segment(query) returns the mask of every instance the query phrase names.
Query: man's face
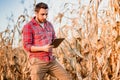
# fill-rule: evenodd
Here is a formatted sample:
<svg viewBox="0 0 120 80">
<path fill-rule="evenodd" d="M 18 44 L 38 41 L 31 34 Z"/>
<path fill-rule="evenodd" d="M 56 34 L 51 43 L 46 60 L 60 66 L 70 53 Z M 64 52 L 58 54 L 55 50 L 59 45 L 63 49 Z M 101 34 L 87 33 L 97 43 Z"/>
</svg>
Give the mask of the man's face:
<svg viewBox="0 0 120 80">
<path fill-rule="evenodd" d="M 40 12 L 36 12 L 36 16 L 37 20 L 41 23 L 45 22 L 48 14 L 48 9 L 44 9 L 42 8 L 38 11 Z"/>
</svg>

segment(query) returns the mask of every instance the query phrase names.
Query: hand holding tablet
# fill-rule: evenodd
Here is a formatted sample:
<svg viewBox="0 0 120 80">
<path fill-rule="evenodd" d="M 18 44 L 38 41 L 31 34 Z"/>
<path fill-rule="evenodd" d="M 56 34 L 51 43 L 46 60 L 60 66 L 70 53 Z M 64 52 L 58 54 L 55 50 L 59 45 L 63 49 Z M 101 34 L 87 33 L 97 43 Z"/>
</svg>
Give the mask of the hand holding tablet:
<svg viewBox="0 0 120 80">
<path fill-rule="evenodd" d="M 50 44 L 54 46 L 53 48 L 57 48 L 65 38 L 57 38 Z"/>
</svg>

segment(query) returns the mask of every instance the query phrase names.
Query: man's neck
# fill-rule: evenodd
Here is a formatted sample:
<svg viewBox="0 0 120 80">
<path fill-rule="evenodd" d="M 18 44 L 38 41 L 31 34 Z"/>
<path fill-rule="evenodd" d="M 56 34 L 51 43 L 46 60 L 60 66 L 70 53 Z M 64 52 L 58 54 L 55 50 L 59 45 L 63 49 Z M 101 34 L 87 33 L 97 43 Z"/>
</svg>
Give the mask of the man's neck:
<svg viewBox="0 0 120 80">
<path fill-rule="evenodd" d="M 35 19 L 39 25 L 41 22 L 35 17 Z"/>
<path fill-rule="evenodd" d="M 40 25 L 43 29 L 44 27 L 44 23 L 40 23 Z"/>
</svg>

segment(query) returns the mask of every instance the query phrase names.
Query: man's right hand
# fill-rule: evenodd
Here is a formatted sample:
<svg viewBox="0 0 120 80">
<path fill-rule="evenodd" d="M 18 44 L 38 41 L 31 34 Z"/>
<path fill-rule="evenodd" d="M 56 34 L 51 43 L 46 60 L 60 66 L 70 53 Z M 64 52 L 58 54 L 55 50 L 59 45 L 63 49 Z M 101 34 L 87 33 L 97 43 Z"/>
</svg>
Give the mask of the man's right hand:
<svg viewBox="0 0 120 80">
<path fill-rule="evenodd" d="M 48 52 L 52 52 L 52 50 L 53 46 L 49 44 L 44 46 L 43 47 L 43 51 Z"/>
</svg>

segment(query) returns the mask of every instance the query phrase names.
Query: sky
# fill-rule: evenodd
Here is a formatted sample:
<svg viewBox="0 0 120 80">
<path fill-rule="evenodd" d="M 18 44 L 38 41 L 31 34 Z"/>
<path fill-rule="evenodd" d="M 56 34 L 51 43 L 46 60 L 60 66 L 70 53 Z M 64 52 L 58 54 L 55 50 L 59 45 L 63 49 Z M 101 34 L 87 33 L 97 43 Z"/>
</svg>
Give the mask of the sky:
<svg viewBox="0 0 120 80">
<path fill-rule="evenodd" d="M 9 22 L 9 24 L 13 24 L 11 23 L 10 23 L 8 19 L 9 19 L 10 15 L 11 16 L 15 19 L 13 20 L 17 20 L 18 16 L 23 13 L 25 7 L 28 11 L 28 12 L 30 15 L 34 13 L 32 11 L 33 5 L 32 7 L 34 0 L 0 0 L 0 17 L 1 15 L 0 22 L 0 32 L 5 30 Z M 50 21 L 54 21 L 52 20 L 55 16 L 60 10 L 61 7 L 65 5 L 62 4 L 66 2 L 77 3 L 78 0 L 64 0 L 66 1 L 60 0 L 36 0 L 37 3 L 42 1 L 43 2 L 47 3 L 51 9 L 49 12 L 49 16 L 48 17 Z M 81 0 L 83 2 L 81 3 L 85 3 L 88 4 L 89 0 Z M 104 5 L 102 6 L 105 6 L 105 3 L 107 0 L 106 1 L 104 0 L 103 0 L 104 2 L 103 3 Z"/>
<path fill-rule="evenodd" d="M 0 29 L 1 27 L 0 32 L 5 30 L 8 24 L 13 24 L 10 22 L 9 21 L 10 16 L 12 16 L 12 17 L 16 22 L 18 17 L 18 16 L 23 13 L 25 7 L 28 11 L 28 12 L 30 15 L 33 14 L 33 10 L 32 12 L 34 0 L 0 0 L 0 17 L 1 15 L 0 22 Z M 50 10 L 50 14 L 49 14 L 51 18 L 55 17 L 52 15 L 54 15 L 58 12 L 59 8 L 61 5 L 63 1 L 61 0 L 55 1 L 57 0 L 36 0 L 36 3 L 40 2 L 44 2 L 48 4 L 51 8 L 55 8 L 52 10 Z M 73 1 L 71 0 L 66 0 L 66 2 L 69 1 Z M 56 4 L 53 4 L 54 3 Z"/>
<path fill-rule="evenodd" d="M 0 26 L 1 30 L 0 31 L 4 30 L 6 27 L 8 23 L 7 17 L 8 19 L 9 15 L 10 17 L 12 13 L 14 16 L 15 17 L 16 17 L 20 14 L 23 9 L 21 3 L 20 5 L 20 0 L 0 0 L 0 17 L 1 15 L 0 22 Z"/>
<path fill-rule="evenodd" d="M 18 18 L 21 14 L 23 14 L 25 7 L 28 11 L 28 14 L 33 16 L 34 14 L 33 10 L 33 6 L 34 0 L 0 0 L 0 32 L 4 31 L 8 25 L 8 24 L 12 25 L 16 23 Z M 65 3 L 72 3 L 77 5 L 79 0 L 36 0 L 36 3 L 40 2 L 44 2 L 48 4 L 49 8 L 48 20 L 52 22 L 50 23 L 54 23 L 54 20 L 53 20 L 55 16 L 57 16 L 58 13 L 64 10 L 64 7 Z M 89 2 L 89 0 L 80 0 L 81 2 L 81 4 L 87 5 Z M 57 27 L 58 29 L 61 25 L 60 26 L 57 22 L 57 26 L 56 24 L 53 24 L 55 31 L 57 31 Z M 101 8 L 106 6 L 107 4 L 105 3 L 109 0 L 103 0 L 102 5 L 102 7 Z M 16 41 L 14 45 L 15 46 L 17 46 L 17 44 L 16 44 L 18 40 L 18 38 L 14 40 Z M 14 20 L 14 22 L 11 22 L 10 18 L 11 16 Z M 68 17 L 70 17 L 72 16 L 66 13 L 67 18 Z M 11 27 L 14 28 L 13 26 L 9 26 L 11 29 Z M 76 6 L 71 6 L 72 8 Z M 62 23 L 65 24 L 67 23 Z"/>
<path fill-rule="evenodd" d="M 10 24 L 8 19 L 9 19 L 10 16 L 12 16 L 14 20 L 17 20 L 18 16 L 23 13 L 25 7 L 26 8 L 27 8 L 29 12 L 30 13 L 33 7 L 32 6 L 34 0 L 0 0 L 0 17 L 1 15 L 0 22 L 0 29 L 1 27 L 0 32 L 5 30 L 7 25 L 8 25 L 8 22 Z M 48 3 L 45 1 L 49 1 L 47 0 L 38 0 L 41 1 Z"/>
</svg>

